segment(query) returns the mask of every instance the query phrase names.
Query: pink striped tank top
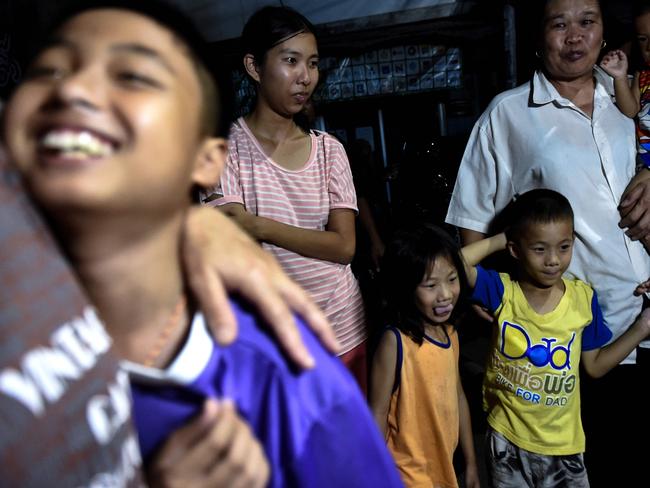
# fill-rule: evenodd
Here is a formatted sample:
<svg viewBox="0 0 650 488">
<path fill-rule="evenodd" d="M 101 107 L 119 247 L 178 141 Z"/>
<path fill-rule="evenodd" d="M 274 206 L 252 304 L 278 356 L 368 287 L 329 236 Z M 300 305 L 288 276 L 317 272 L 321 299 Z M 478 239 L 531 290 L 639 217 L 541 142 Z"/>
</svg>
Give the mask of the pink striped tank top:
<svg viewBox="0 0 650 488">
<path fill-rule="evenodd" d="M 311 133 L 311 153 L 305 165 L 300 170 L 287 170 L 265 155 L 260 145 L 242 118 L 232 125 L 229 140 L 229 156 L 221 180 L 221 188 L 215 191 L 222 196 L 209 203 L 216 206 L 232 203 L 242 204 L 251 213 L 301 228 L 316 230 L 324 230 L 327 224 L 330 211 L 334 209 L 350 209 L 357 212 L 355 192 L 348 160 L 344 148 L 334 137 L 322 132 Z M 350 266 L 303 256 L 264 242 L 264 247 L 273 253 L 289 276 L 307 290 L 329 319 L 341 345 L 340 354 L 344 354 L 363 342 L 367 336 L 363 306 L 359 287 Z"/>
</svg>

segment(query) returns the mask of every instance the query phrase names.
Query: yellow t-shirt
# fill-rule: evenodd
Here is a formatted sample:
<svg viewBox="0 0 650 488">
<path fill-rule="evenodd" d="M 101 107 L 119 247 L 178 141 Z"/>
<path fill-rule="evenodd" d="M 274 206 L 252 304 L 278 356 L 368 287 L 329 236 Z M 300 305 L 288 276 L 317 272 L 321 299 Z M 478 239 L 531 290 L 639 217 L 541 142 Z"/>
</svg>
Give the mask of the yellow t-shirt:
<svg viewBox="0 0 650 488">
<path fill-rule="evenodd" d="M 453 455 L 458 443 L 459 429 L 458 389 L 458 337 L 453 328 L 449 325 L 446 330 L 449 340 L 445 345 L 425 336 L 422 345 L 418 345 L 411 338 L 394 328 L 389 329 L 396 334 L 398 352 L 396 376 L 397 384 L 390 401 L 388 420 L 387 445 L 393 456 L 405 486 L 409 488 L 457 488 L 457 481 L 453 465 Z"/>
<path fill-rule="evenodd" d="M 604 323 L 595 291 L 582 281 L 564 279 L 565 292 L 555 310 L 542 315 L 536 313 L 528 303 L 518 283 L 507 275 L 485 270 L 479 267 L 477 281 L 473 297 L 494 313 L 496 322 L 483 390 L 484 396 L 484 407 L 488 413 L 488 421 L 491 426 L 520 448 L 545 455 L 568 455 L 584 452 L 585 440 L 580 414 L 579 364 L 581 352 L 600 348 L 610 340 L 612 334 Z"/>
</svg>

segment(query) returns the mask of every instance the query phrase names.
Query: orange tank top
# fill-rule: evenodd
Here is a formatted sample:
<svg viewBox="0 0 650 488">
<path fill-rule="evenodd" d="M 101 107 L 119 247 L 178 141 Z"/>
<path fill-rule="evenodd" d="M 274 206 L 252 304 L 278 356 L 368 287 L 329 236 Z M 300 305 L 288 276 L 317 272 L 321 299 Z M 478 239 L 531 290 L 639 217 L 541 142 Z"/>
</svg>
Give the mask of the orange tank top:
<svg viewBox="0 0 650 488">
<path fill-rule="evenodd" d="M 395 460 L 406 487 L 446 488 L 458 486 L 453 464 L 453 455 L 458 443 L 459 429 L 458 384 L 458 363 L 459 349 L 457 333 L 450 325 L 446 330 L 448 341 L 444 344 L 426 336 L 421 346 L 394 327 L 387 329 L 396 335 L 398 349 L 396 371 L 396 382 L 390 403 L 388 418 L 387 444 Z"/>
</svg>

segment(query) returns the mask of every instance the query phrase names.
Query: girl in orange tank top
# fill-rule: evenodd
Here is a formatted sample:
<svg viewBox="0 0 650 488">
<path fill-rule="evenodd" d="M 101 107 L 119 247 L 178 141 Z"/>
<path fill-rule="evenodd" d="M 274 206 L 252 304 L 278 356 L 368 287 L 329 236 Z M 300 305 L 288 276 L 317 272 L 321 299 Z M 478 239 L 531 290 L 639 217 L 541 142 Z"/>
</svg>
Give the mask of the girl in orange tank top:
<svg viewBox="0 0 650 488">
<path fill-rule="evenodd" d="M 466 461 L 465 484 L 468 488 L 477 488 L 479 483 L 468 404 L 458 374 L 458 338 L 453 326 L 454 310 L 459 299 L 468 288 L 458 247 L 448 234 L 435 226 L 421 226 L 397 234 L 386 250 L 382 270 L 386 278 L 393 322 L 382 334 L 373 360 L 371 379 L 370 406 L 407 487 L 457 488 L 458 484 L 453 465 L 453 455 L 459 441 Z"/>
</svg>

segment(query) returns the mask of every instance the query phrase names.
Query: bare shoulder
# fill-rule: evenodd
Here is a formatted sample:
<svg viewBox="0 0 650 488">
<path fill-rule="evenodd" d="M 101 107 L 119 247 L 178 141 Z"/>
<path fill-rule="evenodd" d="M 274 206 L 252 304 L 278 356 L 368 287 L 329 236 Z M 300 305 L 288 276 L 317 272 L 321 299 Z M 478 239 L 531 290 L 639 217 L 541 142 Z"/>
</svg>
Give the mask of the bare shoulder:
<svg viewBox="0 0 650 488">
<path fill-rule="evenodd" d="M 391 329 L 386 329 L 383 333 L 379 341 L 374 357 L 374 361 L 379 362 L 385 362 L 394 364 L 397 354 L 397 339 L 395 334 Z"/>
</svg>

